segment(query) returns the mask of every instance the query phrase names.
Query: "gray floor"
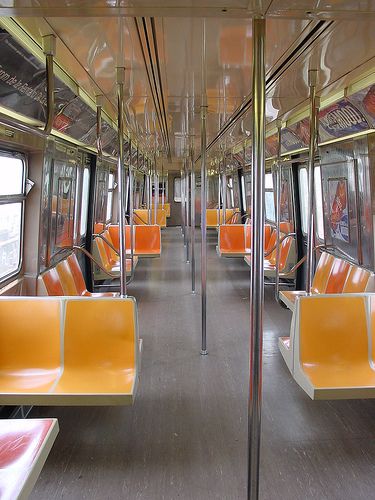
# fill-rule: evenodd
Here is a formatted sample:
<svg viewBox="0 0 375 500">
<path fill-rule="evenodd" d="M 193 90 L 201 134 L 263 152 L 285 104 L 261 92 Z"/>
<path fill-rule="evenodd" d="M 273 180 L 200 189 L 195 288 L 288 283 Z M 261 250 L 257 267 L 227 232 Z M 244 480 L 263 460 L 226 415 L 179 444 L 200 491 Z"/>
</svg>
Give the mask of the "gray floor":
<svg viewBox="0 0 375 500">
<path fill-rule="evenodd" d="M 161 259 L 142 260 L 137 267 L 135 282 L 128 291 L 138 299 L 140 332 L 145 343 L 138 397 L 133 408 L 35 408 L 31 416 L 56 416 L 59 420 L 60 432 L 32 495 L 31 499 L 120 499 L 165 500 L 246 499 L 246 472 L 249 303 L 249 268 L 239 259 L 220 259 L 215 252 L 215 233 L 209 234 L 208 325 L 208 357 L 200 357 L 200 295 L 191 296 L 189 266 L 184 263 L 181 233 L 176 227 L 163 230 L 163 253 Z M 291 315 L 274 302 L 271 289 L 266 289 L 264 360 L 264 393 L 260 498 L 267 500 L 280 499 L 375 499 L 375 401 L 312 402 L 296 385 L 285 366 L 277 347 L 277 337 L 288 333 Z"/>
</svg>

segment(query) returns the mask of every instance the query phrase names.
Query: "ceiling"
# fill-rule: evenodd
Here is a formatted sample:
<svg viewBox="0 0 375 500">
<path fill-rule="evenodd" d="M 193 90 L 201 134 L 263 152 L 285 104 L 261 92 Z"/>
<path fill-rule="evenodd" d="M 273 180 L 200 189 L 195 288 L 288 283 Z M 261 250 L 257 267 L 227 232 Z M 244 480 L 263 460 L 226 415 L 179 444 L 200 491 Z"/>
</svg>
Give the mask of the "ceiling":
<svg viewBox="0 0 375 500">
<path fill-rule="evenodd" d="M 207 91 L 208 102 L 207 141 L 213 153 L 248 136 L 251 128 L 249 109 L 251 104 L 252 26 L 250 15 L 255 11 L 254 3 L 266 14 L 266 51 L 267 91 L 266 109 L 267 123 L 286 116 L 306 103 L 308 98 L 308 69 L 319 69 L 318 91 L 321 96 L 343 87 L 354 79 L 373 69 L 375 64 L 375 2 L 342 0 L 292 0 L 254 1 L 230 0 L 230 11 L 218 13 L 218 9 L 227 9 L 225 0 L 183 2 L 159 0 L 135 1 L 38 0 L 37 4 L 32 0 L 0 0 L 0 13 L 18 13 L 17 20 L 39 44 L 43 35 L 53 33 L 57 36 L 57 62 L 91 95 L 103 94 L 106 98 L 105 107 L 114 116 L 116 111 L 116 66 L 124 66 L 126 70 L 126 116 L 129 127 L 150 152 L 156 148 L 172 158 L 181 158 L 192 146 L 198 154 L 200 147 L 200 123 L 202 36 L 203 20 L 197 15 L 208 8 L 214 17 L 206 17 Z M 127 14 L 132 10 L 139 13 L 159 11 L 157 17 L 118 17 L 118 12 Z M 177 8 L 190 10 L 189 15 L 172 16 Z M 224 129 L 226 133 L 218 137 L 219 131 Z M 333 15 L 337 20 L 329 20 Z"/>
</svg>

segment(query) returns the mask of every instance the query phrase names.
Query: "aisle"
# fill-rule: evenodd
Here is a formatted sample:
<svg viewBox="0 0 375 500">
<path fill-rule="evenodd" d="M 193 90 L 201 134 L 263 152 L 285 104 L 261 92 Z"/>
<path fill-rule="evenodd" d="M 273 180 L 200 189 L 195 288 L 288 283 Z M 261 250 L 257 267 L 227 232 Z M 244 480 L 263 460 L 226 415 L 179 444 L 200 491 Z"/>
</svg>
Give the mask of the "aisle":
<svg viewBox="0 0 375 500">
<path fill-rule="evenodd" d="M 30 499 L 50 499 L 208 500 L 212 499 L 231 500 L 245 499 L 246 472 L 249 309 L 249 268 L 239 259 L 219 259 L 215 252 L 216 232 L 210 233 L 208 239 L 208 312 L 207 333 L 209 356 L 200 357 L 200 296 L 190 294 L 190 267 L 184 261 L 181 233 L 178 228 L 167 228 L 162 235 L 162 258 L 140 261 L 129 293 L 138 300 L 140 334 L 145 341 L 139 390 L 134 407 L 56 408 L 35 408 L 31 416 L 54 416 L 59 419 L 60 433 Z M 375 487 L 373 459 L 375 455 L 374 428 L 374 404 L 370 402 L 311 402 L 292 380 L 277 349 L 277 336 L 288 334 L 291 313 L 276 305 L 270 288 L 266 294 L 264 369 L 264 403 L 261 496 L 263 500 L 296 499 L 371 498 Z"/>
</svg>

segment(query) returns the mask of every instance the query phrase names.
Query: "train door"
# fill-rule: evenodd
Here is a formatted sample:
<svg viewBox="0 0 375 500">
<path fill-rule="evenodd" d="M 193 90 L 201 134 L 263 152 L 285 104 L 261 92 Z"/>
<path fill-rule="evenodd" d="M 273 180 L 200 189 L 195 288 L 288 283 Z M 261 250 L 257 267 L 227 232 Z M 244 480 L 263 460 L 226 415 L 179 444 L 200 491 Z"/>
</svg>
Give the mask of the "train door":
<svg viewBox="0 0 375 500">
<path fill-rule="evenodd" d="M 170 217 L 168 220 L 168 226 L 178 226 L 182 224 L 181 217 L 181 177 L 180 172 L 176 171 L 168 171 L 168 185 L 169 199 L 171 211 Z"/>
</svg>

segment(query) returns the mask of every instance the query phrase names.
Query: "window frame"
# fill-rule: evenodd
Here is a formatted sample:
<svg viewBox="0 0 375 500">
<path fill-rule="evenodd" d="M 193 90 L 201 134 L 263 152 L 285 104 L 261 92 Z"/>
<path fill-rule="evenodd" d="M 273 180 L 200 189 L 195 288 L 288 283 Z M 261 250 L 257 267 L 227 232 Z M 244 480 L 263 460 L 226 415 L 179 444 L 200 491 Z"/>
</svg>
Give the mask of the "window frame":
<svg viewBox="0 0 375 500">
<path fill-rule="evenodd" d="M 116 184 L 115 171 L 109 169 L 108 173 L 107 186 L 106 200 L 105 207 L 105 223 L 107 224 L 111 221 L 113 214 L 113 207 L 114 193 Z M 110 208 L 110 213 L 108 218 L 108 203 L 109 199 L 111 199 Z M 110 175 L 111 177 L 112 175 L 113 179 L 112 187 L 110 187 Z M 111 198 L 110 196 L 111 193 Z"/>
<path fill-rule="evenodd" d="M 28 171 L 27 157 L 23 153 L 4 150 L 0 150 L 0 162 L 2 157 L 17 158 L 21 160 L 23 165 L 22 182 L 22 192 L 18 194 L 4 195 L 0 195 L 0 205 L 7 205 L 15 203 L 21 203 L 21 222 L 20 229 L 19 252 L 19 261 L 17 269 L 14 270 L 3 276 L 0 276 L 0 286 L 6 285 L 7 283 L 20 274 L 23 266 L 24 256 L 24 240 L 25 218 L 26 187 L 26 182 Z"/>
<path fill-rule="evenodd" d="M 301 190 L 302 186 L 301 177 L 301 171 L 305 170 L 306 174 L 306 178 L 307 186 L 306 194 L 308 194 L 308 176 L 307 167 L 305 166 L 300 166 L 298 170 L 298 184 L 299 204 L 301 224 L 301 231 L 304 237 L 308 236 L 307 235 L 308 225 L 308 208 L 307 206 L 306 216 L 307 220 L 306 223 L 306 227 L 304 230 L 304 221 L 305 219 L 301 201 L 303 199 Z"/>
</svg>

